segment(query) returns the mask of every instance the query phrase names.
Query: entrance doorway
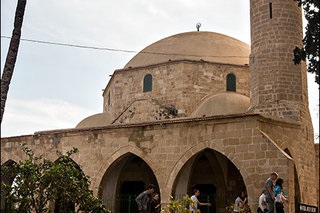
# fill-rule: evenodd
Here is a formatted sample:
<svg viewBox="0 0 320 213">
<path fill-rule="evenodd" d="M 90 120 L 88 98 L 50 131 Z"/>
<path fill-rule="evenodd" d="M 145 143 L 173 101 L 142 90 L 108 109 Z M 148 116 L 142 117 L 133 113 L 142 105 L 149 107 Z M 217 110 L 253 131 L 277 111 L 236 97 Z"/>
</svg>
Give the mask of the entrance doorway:
<svg viewBox="0 0 320 213">
<path fill-rule="evenodd" d="M 120 187 L 120 192 L 119 196 L 120 204 L 120 212 L 134 213 L 139 211 L 135 202 L 135 198 L 143 191 L 145 190 L 145 183 L 142 181 L 124 181 Z"/>
<path fill-rule="evenodd" d="M 246 193 L 246 188 L 242 177 L 239 171 L 233 163 L 224 155 L 212 149 L 207 148 L 199 152 L 189 159 L 181 169 L 175 180 L 172 194 L 179 198 L 182 195 L 187 194 L 191 196 L 194 188 L 199 189 L 200 193 L 198 198 L 200 202 L 210 202 L 212 206 L 210 207 L 204 206 L 200 207 L 201 213 L 216 213 L 225 212 L 226 206 L 234 202 L 239 191 L 242 191 Z"/>
<path fill-rule="evenodd" d="M 131 153 L 127 153 L 115 161 L 108 169 L 105 173 L 100 185 L 99 195 L 103 198 L 103 202 L 106 206 L 111 212 L 124 213 L 134 213 L 138 212 L 137 203 L 136 205 L 135 199 L 139 194 L 145 190 L 149 184 L 153 184 L 155 187 L 155 191 L 159 193 L 159 187 L 155 176 L 153 172 L 147 163 L 139 157 Z"/>
</svg>

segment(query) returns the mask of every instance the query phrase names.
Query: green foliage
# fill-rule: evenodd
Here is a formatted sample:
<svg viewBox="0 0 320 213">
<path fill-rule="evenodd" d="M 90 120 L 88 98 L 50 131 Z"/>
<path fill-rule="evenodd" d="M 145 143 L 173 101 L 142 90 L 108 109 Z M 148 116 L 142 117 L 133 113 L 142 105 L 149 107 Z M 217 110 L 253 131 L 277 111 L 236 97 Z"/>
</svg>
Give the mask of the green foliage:
<svg viewBox="0 0 320 213">
<path fill-rule="evenodd" d="M 308 72 L 315 73 L 315 80 L 319 85 L 319 57 L 320 51 L 319 47 L 320 43 L 319 35 L 320 37 L 319 6 L 319 0 L 293 0 L 298 2 L 298 5 L 303 7 L 304 11 L 305 17 L 307 21 L 305 36 L 303 40 L 303 46 L 301 49 L 301 54 L 296 55 L 297 49 L 294 55 L 295 59 L 294 60 L 295 63 L 299 63 L 307 57 L 308 61 Z"/>
<path fill-rule="evenodd" d="M 244 207 L 238 207 L 238 212 L 245 213 L 250 213 L 252 212 L 249 206 L 247 205 L 242 206 Z M 234 204 L 233 204 L 226 206 L 226 212 L 229 213 L 234 213 Z"/>
<path fill-rule="evenodd" d="M 186 195 L 182 197 L 184 198 L 175 200 L 171 195 L 169 195 L 170 199 L 170 203 L 168 205 L 164 206 L 162 210 L 161 209 L 161 213 L 191 213 L 190 209 L 189 211 L 189 207 L 190 203 L 192 206 L 194 202 L 188 195 Z"/>
<path fill-rule="evenodd" d="M 55 212 L 75 212 L 75 208 L 78 212 L 80 211 L 96 213 L 97 212 L 101 213 L 108 212 L 104 206 L 101 200 L 93 196 L 93 192 L 89 189 L 90 183 L 89 177 L 84 174 L 79 166 L 71 159 L 71 155 L 79 151 L 75 148 L 74 148 L 65 154 L 57 153 L 58 158 L 55 162 L 45 159 L 41 156 L 37 157 L 29 148 L 24 145 L 20 145 L 22 149 L 27 156 L 27 159 L 11 166 L 6 167 L 6 166 L 1 167 L 1 175 L 8 174 L 12 177 L 15 177 L 12 186 L 1 181 L 1 189 L 3 193 L 7 195 L 6 199 L 11 204 L 12 212 L 28 212 L 44 213 L 49 212 L 49 202 L 55 202 L 56 204 Z"/>
</svg>

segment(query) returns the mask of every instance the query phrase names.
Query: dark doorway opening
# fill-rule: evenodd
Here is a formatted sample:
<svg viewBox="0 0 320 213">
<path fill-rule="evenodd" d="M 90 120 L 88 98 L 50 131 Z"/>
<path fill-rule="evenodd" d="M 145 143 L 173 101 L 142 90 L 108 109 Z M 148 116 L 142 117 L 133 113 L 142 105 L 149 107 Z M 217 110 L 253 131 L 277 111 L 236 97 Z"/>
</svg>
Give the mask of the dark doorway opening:
<svg viewBox="0 0 320 213">
<path fill-rule="evenodd" d="M 120 189 L 119 199 L 118 199 L 120 203 L 120 212 L 123 213 L 133 213 L 138 212 L 137 203 L 136 205 L 135 199 L 145 188 L 145 183 L 141 181 L 126 181 L 121 184 Z"/>
<path fill-rule="evenodd" d="M 191 196 L 195 188 L 199 189 L 200 193 L 198 200 L 203 203 L 208 202 L 212 203 L 210 207 L 204 206 L 198 206 L 202 213 L 212 213 L 225 212 L 226 207 L 233 203 L 236 198 L 239 191 L 247 192 L 242 176 L 236 166 L 224 155 L 214 150 L 208 148 L 199 152 L 189 159 L 181 169 L 175 180 L 174 184 L 173 193 L 176 197 L 181 198 L 181 195 L 187 194 Z"/>
<path fill-rule="evenodd" d="M 102 197 L 103 202 L 106 206 L 111 212 L 122 213 L 134 213 L 138 212 L 138 208 L 135 199 L 141 192 L 145 191 L 149 184 L 153 184 L 155 187 L 155 192 L 159 192 L 159 187 L 155 176 L 153 172 L 149 166 L 144 160 L 137 156 L 131 153 L 128 153 L 123 155 L 111 165 L 105 173 L 102 179 L 99 190 L 98 195 Z"/>
<path fill-rule="evenodd" d="M 198 200 L 203 203 L 211 203 L 212 206 L 208 207 L 209 206 L 200 206 L 199 208 L 201 212 L 202 213 L 214 213 L 216 208 L 215 198 L 216 194 L 216 187 L 212 184 L 197 184 L 196 187 L 200 192 L 200 196 L 199 194 Z"/>
</svg>

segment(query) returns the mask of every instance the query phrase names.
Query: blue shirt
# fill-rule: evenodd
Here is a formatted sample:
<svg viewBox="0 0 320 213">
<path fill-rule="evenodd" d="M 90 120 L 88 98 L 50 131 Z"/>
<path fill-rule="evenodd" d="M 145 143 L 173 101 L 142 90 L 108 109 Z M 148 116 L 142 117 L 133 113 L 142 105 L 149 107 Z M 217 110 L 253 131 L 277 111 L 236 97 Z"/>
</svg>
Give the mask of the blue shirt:
<svg viewBox="0 0 320 213">
<path fill-rule="evenodd" d="M 282 192 L 282 188 L 278 185 L 276 185 L 273 190 L 274 194 L 275 197 Z"/>
<path fill-rule="evenodd" d="M 268 189 L 268 186 L 271 186 L 271 190 L 273 191 L 273 182 L 271 178 L 268 178 L 266 181 L 265 187 L 266 191 L 266 198 L 272 198 L 272 197 Z"/>
</svg>

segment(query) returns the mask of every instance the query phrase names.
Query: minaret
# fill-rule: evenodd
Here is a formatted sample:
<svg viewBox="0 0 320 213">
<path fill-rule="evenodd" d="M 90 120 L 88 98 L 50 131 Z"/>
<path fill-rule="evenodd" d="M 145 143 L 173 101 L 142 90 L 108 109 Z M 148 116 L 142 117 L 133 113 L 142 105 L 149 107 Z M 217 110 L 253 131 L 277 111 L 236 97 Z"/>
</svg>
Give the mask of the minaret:
<svg viewBox="0 0 320 213">
<path fill-rule="evenodd" d="M 291 119 L 300 120 L 302 111 L 309 113 L 308 108 L 307 82 L 306 65 L 304 62 L 295 66 L 293 59 L 293 51 L 296 47 L 302 47 L 303 32 L 302 31 L 302 12 L 296 1 L 290 0 L 250 0 L 251 41 L 250 70 L 251 110 L 257 113 Z"/>
</svg>

